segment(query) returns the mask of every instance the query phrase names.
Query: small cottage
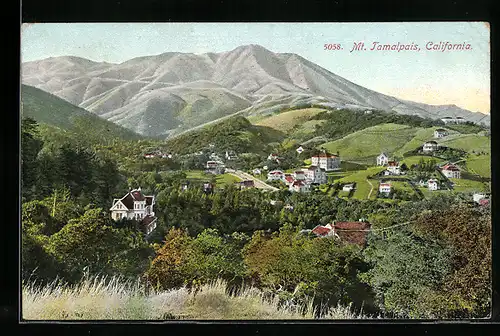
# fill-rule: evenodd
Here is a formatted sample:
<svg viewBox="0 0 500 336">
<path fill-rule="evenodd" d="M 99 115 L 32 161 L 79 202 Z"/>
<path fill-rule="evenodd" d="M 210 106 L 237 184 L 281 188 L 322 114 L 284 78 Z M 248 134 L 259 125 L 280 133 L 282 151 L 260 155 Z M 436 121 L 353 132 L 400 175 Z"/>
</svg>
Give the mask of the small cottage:
<svg viewBox="0 0 500 336">
<path fill-rule="evenodd" d="M 429 179 L 427 183 L 428 183 L 428 189 L 432 191 L 438 190 L 439 188 L 439 184 L 438 180 L 434 179 Z"/>
<path fill-rule="evenodd" d="M 354 184 L 352 183 L 350 184 L 348 184 L 344 185 L 342 190 L 348 192 L 352 191 L 354 188 Z"/>
<path fill-rule="evenodd" d="M 389 160 L 389 159 L 388 155 L 384 152 L 383 152 L 378 156 L 377 157 L 377 165 L 379 166 L 383 166 L 387 164 Z"/>
<path fill-rule="evenodd" d="M 436 129 L 434 132 L 434 138 L 442 138 L 448 135 L 448 131 L 445 129 L 439 128 L 441 129 Z"/>
<path fill-rule="evenodd" d="M 391 191 L 391 184 L 389 183 L 380 183 L 379 187 L 379 191 L 380 193 L 389 194 Z"/>
<path fill-rule="evenodd" d="M 447 164 L 442 167 L 441 166 L 441 171 L 445 177 L 446 176 L 448 178 L 453 178 L 460 179 L 460 170 L 457 165 L 451 164 Z"/>
<path fill-rule="evenodd" d="M 309 192 L 310 190 L 310 185 L 305 183 L 304 181 L 297 180 L 290 184 L 289 191 L 300 192 Z"/>
<path fill-rule="evenodd" d="M 436 151 L 438 148 L 438 143 L 435 141 L 429 141 L 424 143 L 422 148 L 423 152 L 429 153 L 432 152 Z"/>
<path fill-rule="evenodd" d="M 283 180 L 284 179 L 284 175 L 283 171 L 279 170 L 272 170 L 274 171 L 270 171 L 267 175 L 267 180 L 270 181 L 276 181 Z"/>
</svg>

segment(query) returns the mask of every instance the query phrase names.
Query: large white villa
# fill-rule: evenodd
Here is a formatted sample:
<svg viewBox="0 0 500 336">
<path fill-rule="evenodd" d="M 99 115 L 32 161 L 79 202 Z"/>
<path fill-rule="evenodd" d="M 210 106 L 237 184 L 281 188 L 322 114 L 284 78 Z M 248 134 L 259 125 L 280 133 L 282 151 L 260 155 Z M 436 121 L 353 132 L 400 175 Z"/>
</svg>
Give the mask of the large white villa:
<svg viewBox="0 0 500 336">
<path fill-rule="evenodd" d="M 116 221 L 125 218 L 138 220 L 142 229 L 148 234 L 156 228 L 156 218 L 153 209 L 155 202 L 155 197 L 152 195 L 143 195 L 140 188 L 138 188 L 130 191 L 120 199 L 114 199 L 112 206 L 110 209 L 112 219 Z"/>
</svg>

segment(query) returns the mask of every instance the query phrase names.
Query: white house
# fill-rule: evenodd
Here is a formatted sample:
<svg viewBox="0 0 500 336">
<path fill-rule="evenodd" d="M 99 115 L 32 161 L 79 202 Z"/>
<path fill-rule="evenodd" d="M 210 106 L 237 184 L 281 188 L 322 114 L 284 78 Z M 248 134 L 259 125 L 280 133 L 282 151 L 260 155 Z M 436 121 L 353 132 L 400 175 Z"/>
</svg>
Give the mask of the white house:
<svg viewBox="0 0 500 336">
<path fill-rule="evenodd" d="M 126 195 L 119 199 L 114 199 L 110 210 L 112 219 L 116 221 L 125 218 L 138 220 L 142 229 L 148 234 L 156 228 L 156 219 L 153 208 L 155 201 L 155 197 L 151 195 L 149 196 L 143 195 L 140 188 L 129 191 Z"/>
<path fill-rule="evenodd" d="M 486 194 L 482 193 L 474 193 L 473 196 L 473 201 L 479 204 L 482 199 L 486 199 Z"/>
<path fill-rule="evenodd" d="M 400 175 L 402 174 L 401 169 L 401 167 L 398 162 L 393 161 L 389 161 L 388 163 L 387 170 L 388 171 L 393 175 Z"/>
<path fill-rule="evenodd" d="M 388 155 L 384 152 L 383 152 L 378 156 L 377 157 L 377 165 L 379 166 L 383 166 L 387 164 L 389 160 L 389 159 Z"/>
<path fill-rule="evenodd" d="M 226 151 L 225 154 L 226 159 L 229 160 L 233 160 L 237 158 L 237 156 L 235 152 L 231 151 Z"/>
<path fill-rule="evenodd" d="M 446 124 L 452 124 L 463 123 L 467 121 L 462 117 L 454 117 L 456 118 L 450 117 L 445 117 L 440 120 L 442 121 Z"/>
<path fill-rule="evenodd" d="M 342 190 L 348 192 L 349 192 L 354 189 L 354 184 L 352 183 L 350 184 L 348 184 L 344 185 Z"/>
<path fill-rule="evenodd" d="M 452 164 L 447 164 L 441 168 L 441 172 L 444 173 L 442 174 L 448 178 L 455 178 L 460 179 L 460 170 L 456 165 Z"/>
<path fill-rule="evenodd" d="M 318 166 L 326 171 L 331 171 L 340 168 L 340 165 L 341 161 L 339 156 L 335 155 L 331 155 L 324 153 L 322 153 L 322 154 L 314 156 L 311 158 L 311 162 L 313 166 Z"/>
<path fill-rule="evenodd" d="M 255 175 L 260 175 L 261 174 L 261 170 L 257 168 L 255 169 L 253 169 L 252 173 Z"/>
<path fill-rule="evenodd" d="M 434 191 L 439 189 L 439 185 L 438 180 L 434 179 L 429 179 L 428 182 L 428 189 Z"/>
<path fill-rule="evenodd" d="M 270 181 L 283 180 L 284 178 L 284 174 L 282 171 L 278 170 L 272 170 L 274 171 L 270 171 L 267 175 L 267 180 Z"/>
<path fill-rule="evenodd" d="M 391 187 L 390 183 L 380 183 L 379 188 L 379 192 L 382 193 L 390 193 L 391 191 Z"/>
<path fill-rule="evenodd" d="M 448 131 L 445 129 L 436 129 L 434 132 L 434 138 L 442 138 L 448 135 Z"/>
<path fill-rule="evenodd" d="M 267 158 L 267 160 L 271 161 L 275 161 L 279 159 L 278 155 L 274 153 L 271 153 Z"/>
<path fill-rule="evenodd" d="M 436 141 L 427 141 L 429 142 L 425 142 L 423 146 L 423 151 L 426 152 L 432 152 L 438 149 L 438 145 Z"/>
<path fill-rule="evenodd" d="M 310 190 L 310 185 L 305 183 L 304 181 L 296 180 L 290 185 L 289 189 L 290 191 L 299 192 L 309 192 Z"/>
<path fill-rule="evenodd" d="M 297 170 L 298 171 L 295 171 L 292 175 L 295 181 L 296 180 L 306 180 L 306 176 L 304 172 L 305 171 L 301 171 Z"/>
<path fill-rule="evenodd" d="M 311 183 L 320 184 L 328 183 L 327 182 L 327 178 L 326 171 L 323 169 L 317 166 L 311 166 L 305 171 L 306 179 L 307 179 L 311 181 Z"/>
</svg>

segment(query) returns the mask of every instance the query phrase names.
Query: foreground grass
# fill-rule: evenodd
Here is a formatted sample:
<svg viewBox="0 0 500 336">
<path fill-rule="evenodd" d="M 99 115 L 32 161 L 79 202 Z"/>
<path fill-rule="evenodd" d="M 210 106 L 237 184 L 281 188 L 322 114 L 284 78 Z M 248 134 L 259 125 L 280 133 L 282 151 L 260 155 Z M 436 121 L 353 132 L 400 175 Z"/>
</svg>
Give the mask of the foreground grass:
<svg viewBox="0 0 500 336">
<path fill-rule="evenodd" d="M 196 293 L 185 288 L 147 293 L 143 287 L 136 283 L 124 283 L 117 279 L 96 278 L 84 280 L 76 286 L 68 286 L 55 282 L 49 285 L 40 287 L 35 284 L 23 284 L 22 293 L 22 317 L 26 320 L 159 320 L 182 319 L 209 320 L 242 319 L 314 319 L 315 311 L 311 304 L 303 306 L 291 304 L 279 306 L 277 298 L 266 298 L 260 290 L 252 287 L 247 287 L 235 293 L 229 293 L 226 284 L 222 281 L 218 281 L 205 285 Z M 368 318 L 365 316 L 354 312 L 348 307 L 339 307 L 323 310 L 319 316 L 324 319 L 351 319 Z"/>
</svg>

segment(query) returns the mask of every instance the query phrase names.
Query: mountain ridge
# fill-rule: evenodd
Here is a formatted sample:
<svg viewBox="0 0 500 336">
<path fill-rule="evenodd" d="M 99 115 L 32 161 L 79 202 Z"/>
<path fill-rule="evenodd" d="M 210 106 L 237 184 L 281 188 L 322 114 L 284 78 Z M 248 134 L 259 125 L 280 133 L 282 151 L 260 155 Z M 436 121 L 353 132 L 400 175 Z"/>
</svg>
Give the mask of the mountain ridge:
<svg viewBox="0 0 500 336">
<path fill-rule="evenodd" d="M 414 114 L 435 119 L 447 116 L 459 116 L 473 122 L 489 124 L 489 115 L 470 111 L 451 105 L 432 105 L 404 100 L 377 92 L 350 81 L 294 53 L 275 53 L 259 45 L 252 44 L 238 47 L 227 52 L 198 54 L 190 53 L 168 52 L 156 55 L 138 57 L 119 63 L 97 62 L 74 56 L 54 57 L 22 64 L 22 83 L 44 90 L 113 122 L 147 136 L 171 136 L 220 118 L 240 112 L 245 115 L 273 114 L 283 108 L 305 104 L 313 104 L 352 109 L 377 109 L 391 111 L 402 114 Z"/>
</svg>

